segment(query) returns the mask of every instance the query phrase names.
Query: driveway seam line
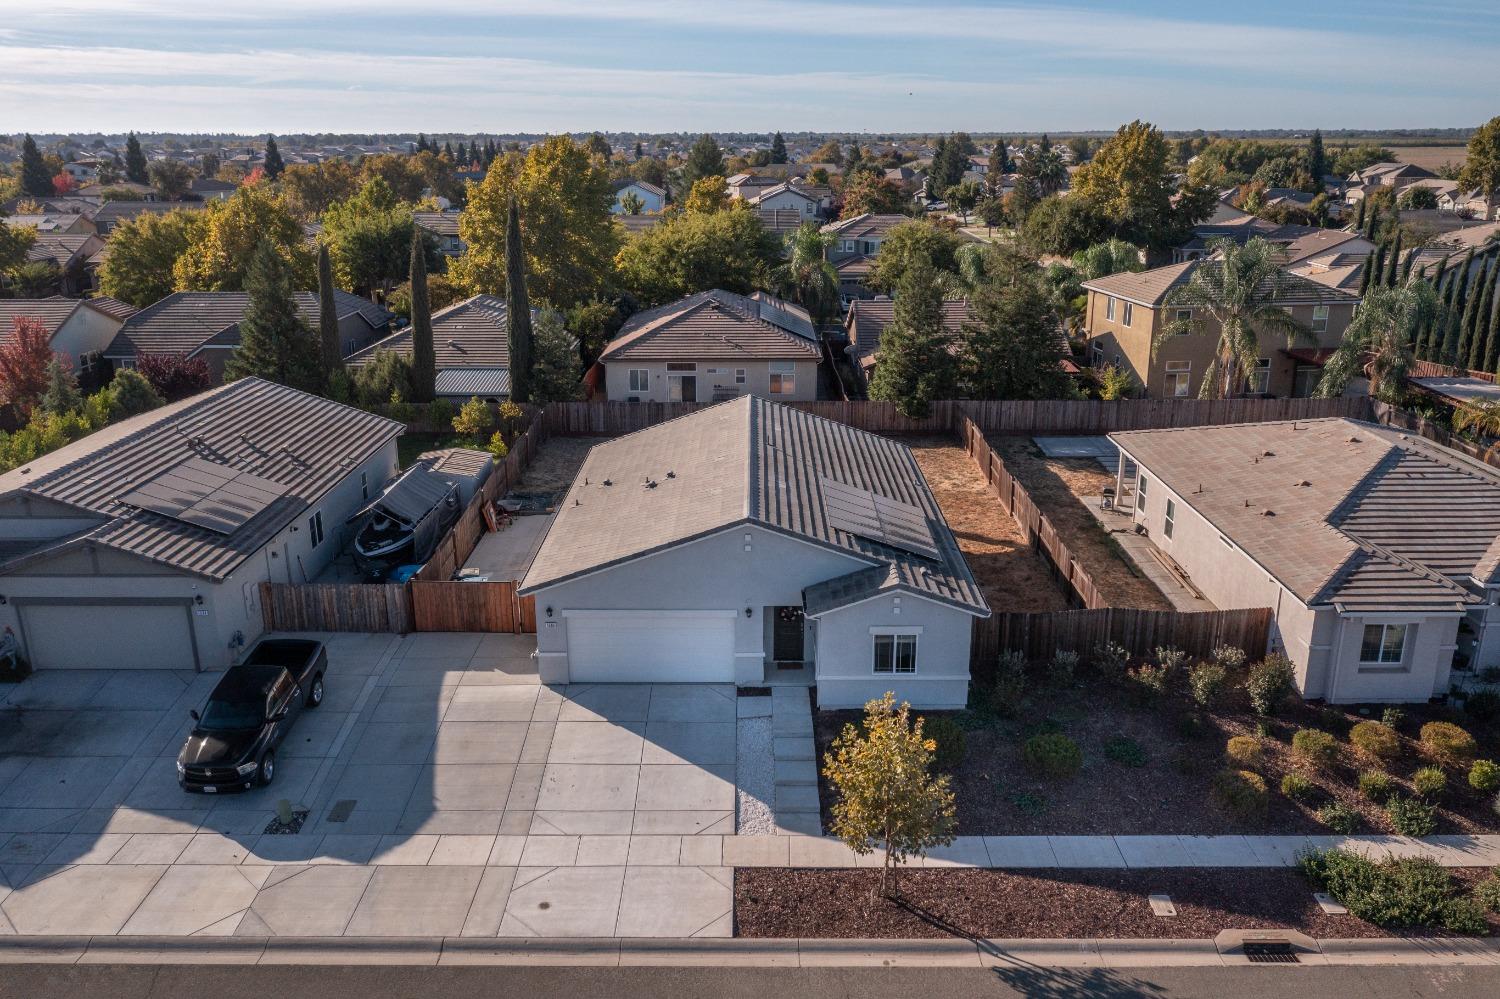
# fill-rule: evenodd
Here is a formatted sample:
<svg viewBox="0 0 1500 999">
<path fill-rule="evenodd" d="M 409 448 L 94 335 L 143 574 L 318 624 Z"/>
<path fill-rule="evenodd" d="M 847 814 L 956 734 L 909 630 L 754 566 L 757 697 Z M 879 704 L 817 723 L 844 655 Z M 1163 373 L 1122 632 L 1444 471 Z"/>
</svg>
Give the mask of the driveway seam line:
<svg viewBox="0 0 1500 999">
<path fill-rule="evenodd" d="M 130 913 L 120 924 L 119 928 L 110 936 L 119 936 L 121 931 L 134 917 L 145 902 L 154 892 L 167 872 L 171 869 L 171 865 L 165 865 L 152 883 L 151 887 L 145 892 Z"/>
</svg>

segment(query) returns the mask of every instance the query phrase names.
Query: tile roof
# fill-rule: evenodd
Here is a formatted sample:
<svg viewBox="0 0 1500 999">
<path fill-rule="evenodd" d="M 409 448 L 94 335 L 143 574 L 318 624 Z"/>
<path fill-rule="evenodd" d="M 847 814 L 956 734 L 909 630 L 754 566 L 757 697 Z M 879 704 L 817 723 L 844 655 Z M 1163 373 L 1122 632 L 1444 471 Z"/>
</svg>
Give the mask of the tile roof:
<svg viewBox="0 0 1500 999">
<path fill-rule="evenodd" d="M 243 320 L 249 297 L 246 292 L 176 292 L 129 317 L 104 352 L 108 359 L 128 359 L 144 353 L 191 353 L 205 346 L 237 346 L 239 336 L 238 325 Z M 394 315 L 370 300 L 336 289 L 335 304 L 340 321 L 357 314 L 373 329 L 380 329 L 391 321 Z M 294 298 L 299 314 L 310 327 L 316 328 L 318 320 L 318 299 L 314 292 L 295 292 Z"/>
<path fill-rule="evenodd" d="M 202 211 L 206 207 L 204 202 L 161 202 L 113 200 L 104 203 L 94 212 L 93 216 L 96 222 L 115 223 L 135 218 L 146 213 L 166 214 L 173 211 Z"/>
<path fill-rule="evenodd" d="M 507 368 L 509 363 L 507 305 L 502 297 L 480 294 L 434 313 L 432 318 L 436 364 L 439 371 L 451 368 Z M 392 350 L 407 356 L 411 354 L 411 326 L 367 346 L 346 359 L 346 366 L 360 367 L 368 363 L 379 350 Z"/>
<path fill-rule="evenodd" d="M 674 302 L 632 315 L 599 359 L 606 363 L 639 360 L 749 359 L 819 359 L 821 355 L 812 323 L 805 309 L 758 292 L 748 297 L 716 289 L 687 296 Z"/>
<path fill-rule="evenodd" d="M 846 319 L 846 329 L 849 334 L 856 364 L 862 367 L 872 364 L 879 349 L 881 335 L 894 319 L 894 300 L 883 298 L 856 300 L 850 304 Z M 944 318 L 943 325 L 945 332 L 956 335 L 969 314 L 967 300 L 944 300 L 943 305 Z"/>
<path fill-rule="evenodd" d="M 1196 268 L 1215 262 L 1200 259 L 1176 263 L 1139 272 L 1124 272 L 1084 282 L 1084 289 L 1121 298 L 1148 307 L 1159 307 L 1173 288 L 1187 283 Z M 1358 302 L 1358 296 L 1310 280 L 1306 277 L 1283 269 L 1272 279 L 1278 300 L 1286 302 L 1326 304 Z"/>
<path fill-rule="evenodd" d="M 655 196 L 664 198 L 667 192 L 663 188 L 651 183 L 631 178 L 624 178 L 613 183 L 612 190 L 617 193 L 630 187 L 637 187 Z"/>
<path fill-rule="evenodd" d="M 768 231 L 781 234 L 793 232 L 801 226 L 804 220 L 802 213 L 796 209 L 769 209 L 759 208 L 758 215 L 762 226 Z"/>
<path fill-rule="evenodd" d="M 40 320 L 50 338 L 82 304 L 83 300 L 53 296 L 45 299 L 0 299 L 0 343 L 8 340 L 13 334 L 16 321 L 23 318 Z"/>
<path fill-rule="evenodd" d="M 1316 420 L 1115 433 L 1111 439 L 1303 601 L 1354 610 L 1457 609 L 1477 601 L 1500 561 L 1500 472 L 1439 445 L 1391 429 L 1345 419 Z"/>
<path fill-rule="evenodd" d="M 895 214 L 878 214 L 866 213 L 826 225 L 821 229 L 825 233 L 850 238 L 884 237 L 894 226 L 913 221 L 909 216 Z"/>
<path fill-rule="evenodd" d="M 96 295 L 88 300 L 89 304 L 95 308 L 123 322 L 123 321 L 141 310 L 130 304 L 109 296 Z"/>
<path fill-rule="evenodd" d="M 253 377 L 239 380 L 110 426 L 0 476 L 0 496 L 13 493 L 39 497 L 70 506 L 97 518 L 98 522 L 62 544 L 96 543 L 209 579 L 223 580 L 334 485 L 405 430 L 401 423 Z M 285 485 L 288 491 L 257 516 L 226 535 L 122 503 L 118 497 L 193 456 L 215 462 Z"/>
<path fill-rule="evenodd" d="M 459 235 L 459 212 L 414 212 L 412 216 L 414 221 L 417 226 L 435 235 L 455 237 Z"/>
<path fill-rule="evenodd" d="M 94 253 L 94 243 L 102 248 L 104 242 L 98 236 L 90 233 L 74 234 L 60 234 L 45 233 L 39 234 L 28 253 L 28 261 L 51 261 L 61 268 L 65 268 L 80 252 Z"/>
<path fill-rule="evenodd" d="M 686 416 L 595 446 L 588 454 L 521 586 L 526 592 L 671 547 L 736 525 L 753 524 L 847 554 L 865 567 L 805 591 L 809 612 L 820 612 L 885 591 L 910 591 L 984 617 L 990 613 L 910 449 L 903 444 L 764 399 L 749 396 L 701 409 Z M 925 517 L 941 557 L 930 560 L 844 531 L 831 525 L 823 499 L 823 482 L 829 479 L 916 507 Z"/>
</svg>

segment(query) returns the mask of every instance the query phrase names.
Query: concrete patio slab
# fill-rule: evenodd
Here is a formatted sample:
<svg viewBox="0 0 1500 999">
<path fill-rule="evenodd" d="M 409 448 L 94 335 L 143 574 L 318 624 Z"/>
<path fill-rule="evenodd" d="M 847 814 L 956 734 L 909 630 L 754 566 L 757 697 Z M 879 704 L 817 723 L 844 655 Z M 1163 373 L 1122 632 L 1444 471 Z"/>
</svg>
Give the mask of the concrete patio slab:
<svg viewBox="0 0 1500 999">
<path fill-rule="evenodd" d="M 418 805 L 414 794 L 413 804 L 394 827 L 394 834 L 465 835 L 493 835 L 498 832 L 505 816 L 510 813 L 498 808 L 486 809 L 434 811 L 430 798 Z"/>
<path fill-rule="evenodd" d="M 177 862 L 194 838 L 194 834 L 134 834 L 129 836 L 127 841 L 110 859 L 110 864 L 172 864 Z"/>
<path fill-rule="evenodd" d="M 635 835 L 630 838 L 627 866 L 675 866 L 680 862 L 682 837 L 667 835 Z"/>
<path fill-rule="evenodd" d="M 498 934 L 505 936 L 607 937 L 615 934 L 625 872 L 624 867 L 557 868 L 549 870 L 523 867 L 517 870 L 515 887 L 511 890 Z"/>
<path fill-rule="evenodd" d="M 733 723 L 737 716 L 735 687 L 725 684 L 659 684 L 652 687 L 648 720 L 655 722 L 710 722 Z"/>
<path fill-rule="evenodd" d="M 515 877 L 515 869 L 509 867 L 485 868 L 465 919 L 461 935 L 467 937 L 495 937 L 499 932 Z"/>
<path fill-rule="evenodd" d="M 364 725 L 354 743 L 353 758 L 364 764 L 421 764 L 427 760 L 435 740 L 437 727 L 429 722 L 378 722 Z"/>
<path fill-rule="evenodd" d="M 423 937 L 459 935 L 485 869 L 477 867 L 380 867 L 375 870 L 345 930 L 345 936 Z"/>
<path fill-rule="evenodd" d="M 534 835 L 630 835 L 635 813 L 627 810 L 597 811 L 538 810 L 533 812 L 528 832 Z"/>
<path fill-rule="evenodd" d="M 407 815 L 426 809 L 433 811 L 503 810 L 507 805 L 516 771 L 516 766 L 503 764 L 430 764 L 422 770 L 407 806 Z"/>
<path fill-rule="evenodd" d="M 717 868 L 723 866 L 723 845 L 724 837 L 719 835 L 689 835 L 681 837 L 679 863 L 684 866 L 713 867 Z"/>
<path fill-rule="evenodd" d="M 494 847 L 495 836 L 475 835 L 442 835 L 439 839 L 428 861 L 429 866 L 445 865 L 450 866 L 485 866 Z"/>
<path fill-rule="evenodd" d="M 314 865 L 333 865 L 344 866 L 369 864 L 379 844 L 380 836 L 374 835 L 329 834 L 323 836 L 316 851 L 307 863 Z"/>
<path fill-rule="evenodd" d="M 632 837 L 627 835 L 582 835 L 579 839 L 575 862 L 575 866 L 624 866 L 629 858 Z"/>
<path fill-rule="evenodd" d="M 112 834 L 94 835 L 70 834 L 63 837 L 41 862 L 50 865 L 83 864 L 107 864 L 132 837 L 127 834 Z"/>
<path fill-rule="evenodd" d="M 642 835 L 703 835 L 708 834 L 729 836 L 735 833 L 733 809 L 720 810 L 690 810 L 637 811 L 634 816 L 632 833 Z"/>
<path fill-rule="evenodd" d="M 576 836 L 528 836 L 520 858 L 520 866 L 537 868 L 542 867 L 558 867 L 573 866 L 576 862 L 581 838 Z"/>
<path fill-rule="evenodd" d="M 496 835 L 491 852 L 485 863 L 490 866 L 506 866 L 513 867 L 519 865 L 526 839 L 524 835 L 503 835 Z"/>
<path fill-rule="evenodd" d="M 27 807 L 46 808 L 88 808 L 111 781 L 113 775 L 126 760 L 122 757 L 77 757 L 33 758 L 5 789 L 7 802 L 25 803 Z"/>
<path fill-rule="evenodd" d="M 436 848 L 439 837 L 435 835 L 395 835 L 381 837 L 373 854 L 370 863 L 380 866 L 426 866 Z"/>
<path fill-rule="evenodd" d="M 454 691 L 443 717 L 444 721 L 498 722 L 503 721 L 530 722 L 537 702 L 537 688 L 529 685 L 461 686 Z"/>
<path fill-rule="evenodd" d="M 615 933 L 637 937 L 691 937 L 704 935 L 712 929 L 715 935 L 729 935 L 720 923 L 733 911 L 732 889 L 697 867 L 626 867 Z"/>
</svg>

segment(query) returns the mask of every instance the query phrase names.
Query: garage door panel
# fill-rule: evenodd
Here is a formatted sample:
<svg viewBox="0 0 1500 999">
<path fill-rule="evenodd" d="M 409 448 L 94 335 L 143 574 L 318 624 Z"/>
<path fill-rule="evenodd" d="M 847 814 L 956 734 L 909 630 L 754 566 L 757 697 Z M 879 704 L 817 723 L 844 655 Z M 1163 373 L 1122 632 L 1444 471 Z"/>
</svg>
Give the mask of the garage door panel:
<svg viewBox="0 0 1500 999">
<path fill-rule="evenodd" d="M 27 652 L 35 668 L 64 669 L 68 668 L 195 669 L 188 608 L 181 604 L 86 605 L 82 604 L 30 604 L 21 609 Z"/>
<path fill-rule="evenodd" d="M 567 620 L 570 678 L 575 682 L 732 682 L 734 678 L 734 612 L 693 612 L 633 611 L 629 612 L 569 612 Z"/>
</svg>

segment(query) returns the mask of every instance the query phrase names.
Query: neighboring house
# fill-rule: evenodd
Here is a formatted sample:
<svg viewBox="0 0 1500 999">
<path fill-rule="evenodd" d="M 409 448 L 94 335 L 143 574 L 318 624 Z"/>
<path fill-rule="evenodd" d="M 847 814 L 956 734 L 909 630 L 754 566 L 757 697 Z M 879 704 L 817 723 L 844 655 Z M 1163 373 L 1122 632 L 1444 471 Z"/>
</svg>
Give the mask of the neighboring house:
<svg viewBox="0 0 1500 999">
<path fill-rule="evenodd" d="M 1483 192 L 1477 189 L 1470 191 L 1461 190 L 1456 188 L 1451 192 L 1439 195 L 1439 209 L 1469 215 L 1479 219 L 1486 220 L 1493 218 L 1493 211 L 1489 200 L 1484 197 Z"/>
<path fill-rule="evenodd" d="M 510 385 L 507 305 L 503 298 L 482 294 L 443 309 L 432 316 L 433 336 L 436 361 L 436 396 L 461 403 L 474 397 L 497 402 L 509 397 Z M 367 365 L 380 350 L 391 350 L 409 358 L 412 353 L 412 330 L 409 326 L 346 357 L 346 366 L 352 369 Z"/>
<path fill-rule="evenodd" d="M 200 211 L 204 209 L 204 202 L 110 201 L 109 201 L 100 206 L 93 216 L 99 235 L 107 237 L 120 222 L 132 220 L 143 214 L 150 213 L 161 215 L 174 211 Z"/>
<path fill-rule="evenodd" d="M 140 354 L 179 354 L 202 357 L 216 376 L 222 376 L 228 357 L 240 345 L 240 325 L 246 310 L 249 295 L 243 292 L 176 292 L 129 317 L 105 351 L 103 357 L 118 366 L 133 367 Z M 344 356 L 350 355 L 387 335 L 395 316 L 376 303 L 341 290 L 335 290 L 335 302 Z M 318 297 L 313 292 L 296 292 L 293 297 L 301 318 L 314 332 L 318 327 Z"/>
<path fill-rule="evenodd" d="M 8 216 L 0 216 L 0 223 L 12 228 L 34 227 L 39 236 L 72 235 L 89 235 L 95 233 L 95 223 L 86 215 L 70 213 L 50 213 L 46 214 L 20 214 Z"/>
<path fill-rule="evenodd" d="M 36 669 L 216 670 L 226 668 L 264 629 L 259 582 L 303 583 L 316 577 L 343 545 L 347 519 L 366 504 L 397 469 L 396 441 L 405 425 L 260 379 L 248 377 L 109 426 L 0 476 L 0 623 L 13 630 Z"/>
<path fill-rule="evenodd" d="M 729 196 L 734 199 L 749 200 L 757 196 L 763 191 L 783 184 L 784 178 L 776 176 L 745 174 L 734 175 L 726 179 L 726 186 Z"/>
<path fill-rule="evenodd" d="M 896 226 L 912 221 L 910 217 L 898 214 L 873 214 L 868 213 L 824 225 L 821 232 L 836 239 L 829 251 L 829 259 L 835 263 L 844 258 L 854 256 L 876 256 L 889 231 Z"/>
<path fill-rule="evenodd" d="M 75 194 L 69 196 L 38 198 L 23 195 L 0 204 L 0 221 L 9 221 L 5 216 L 15 217 L 22 207 L 26 207 L 30 210 L 38 210 L 41 215 L 71 215 L 90 214 L 98 208 L 100 203 L 97 199 L 82 197 Z"/>
<path fill-rule="evenodd" d="M 838 278 L 841 301 L 848 303 L 851 307 L 859 301 L 875 298 L 877 293 L 866 284 L 875 262 L 875 256 L 856 255 L 842 257 L 832 263 Z"/>
<path fill-rule="evenodd" d="M 455 257 L 463 255 L 467 248 L 459 233 L 459 224 L 460 212 L 451 211 L 441 212 L 413 212 L 413 219 L 416 226 L 435 240 L 440 253 L 447 257 Z"/>
<path fill-rule="evenodd" d="M 238 188 L 236 184 L 211 178 L 196 178 L 191 182 L 189 193 L 200 201 L 224 201 L 229 199 Z"/>
<path fill-rule="evenodd" d="M 118 193 L 129 193 L 133 197 L 129 200 L 152 202 L 160 200 L 157 190 L 151 185 L 121 179 L 107 185 L 95 183 L 78 189 L 75 193 L 79 196 L 100 199 L 106 190 Z"/>
<path fill-rule="evenodd" d="M 1173 262 L 1178 263 L 1205 258 L 1212 254 L 1215 243 L 1226 240 L 1242 246 L 1255 237 L 1276 245 L 1281 250 L 1283 263 L 1288 266 L 1332 252 L 1367 254 L 1375 250 L 1375 244 L 1358 233 L 1291 223 L 1276 223 L 1246 214 L 1231 216 L 1226 213 L 1217 221 L 1209 221 L 1195 226 L 1193 237 L 1173 250 Z"/>
<path fill-rule="evenodd" d="M 0 345 L 11 338 L 17 319 L 27 318 L 39 320 L 47 332 L 52 350 L 81 375 L 91 370 L 100 355 L 116 336 L 123 322 L 134 310 L 130 306 L 113 299 L 86 299 L 58 297 L 42 299 L 0 299 Z"/>
<path fill-rule="evenodd" d="M 88 184 L 96 179 L 101 161 L 93 158 L 86 158 L 72 161 L 64 164 L 63 169 L 80 185 Z"/>
<path fill-rule="evenodd" d="M 877 363 L 881 336 L 894 319 L 894 301 L 888 297 L 861 299 L 850 302 L 845 322 L 845 329 L 849 342 L 846 352 L 852 363 L 859 369 L 868 385 Z M 960 333 L 962 324 L 969 315 L 968 302 L 963 300 L 945 300 L 942 304 L 944 316 L 943 329 L 946 334 L 956 337 Z"/>
<path fill-rule="evenodd" d="M 1430 171 L 1412 164 L 1393 162 L 1381 162 L 1351 173 L 1347 179 L 1344 197 L 1347 204 L 1355 205 L 1370 194 L 1382 188 L 1390 189 L 1396 195 L 1417 181 L 1433 179 L 1435 175 Z"/>
<path fill-rule="evenodd" d="M 761 209 L 758 214 L 762 226 L 768 231 L 784 237 L 797 230 L 805 220 L 805 216 L 798 209 Z"/>
<path fill-rule="evenodd" d="M 636 214 L 658 214 L 665 210 L 667 192 L 662 188 L 648 182 L 632 179 L 622 179 L 613 185 L 615 199 L 611 207 L 613 213 L 621 215 L 627 214 L 623 201 L 630 193 L 640 199 L 642 206 Z"/>
<path fill-rule="evenodd" d="M 797 674 L 816 685 L 821 708 L 856 708 L 888 691 L 922 709 L 960 708 L 968 699 L 971 622 L 990 613 L 909 447 L 890 440 L 759 398 L 740 398 L 593 447 L 579 472 L 518 592 L 536 595 L 539 673 L 546 684 L 604 682 L 721 682 L 753 687 Z"/>
<path fill-rule="evenodd" d="M 82 295 L 94 287 L 94 274 L 88 263 L 93 256 L 103 250 L 106 242 L 95 234 L 62 235 L 44 234 L 39 236 L 28 252 L 28 262 L 50 262 L 60 271 L 59 290 L 63 295 L 74 296 Z"/>
<path fill-rule="evenodd" d="M 805 220 L 814 219 L 819 213 L 819 201 L 816 196 L 789 183 L 784 183 L 765 189 L 748 199 L 748 203 L 763 211 L 795 211 Z"/>
<path fill-rule="evenodd" d="M 627 321 L 599 358 L 605 372 L 606 398 L 616 401 L 663 402 L 710 402 L 749 394 L 785 401 L 810 401 L 818 398 L 818 368 L 822 354 L 817 334 L 807 310 L 758 291 L 748 297 L 716 289 L 691 295 L 669 304 L 635 314 Z"/>
<path fill-rule="evenodd" d="M 1297 686 L 1304 697 L 1335 702 L 1422 702 L 1448 693 L 1452 666 L 1500 667 L 1500 472 L 1414 435 L 1357 421 L 1322 419 L 1110 434 L 1121 453 L 1117 496 L 1132 497 L 1134 519 L 1213 604 L 1223 609 L 1265 607 L 1275 610 L 1270 646 L 1295 662 Z M 1253 660 L 1267 650 L 1247 649 Z"/>
<path fill-rule="evenodd" d="M 1171 290 L 1186 283 L 1202 261 L 1189 261 L 1140 272 L 1125 272 L 1082 283 L 1088 294 L 1084 324 L 1092 365 L 1115 364 L 1132 374 L 1148 398 L 1198 397 L 1205 371 L 1215 355 L 1220 330 L 1208 316 L 1194 316 L 1191 309 L 1166 306 L 1166 300 Z M 1260 366 L 1241 391 L 1250 395 L 1309 397 L 1321 376 L 1323 363 L 1339 344 L 1360 300 L 1357 295 L 1282 269 L 1275 280 L 1276 301 L 1311 331 L 1311 339 L 1299 339 L 1289 347 L 1281 334 L 1260 336 Z M 1158 332 L 1177 319 L 1195 319 L 1202 324 L 1201 332 L 1175 336 L 1156 344 Z"/>
</svg>

